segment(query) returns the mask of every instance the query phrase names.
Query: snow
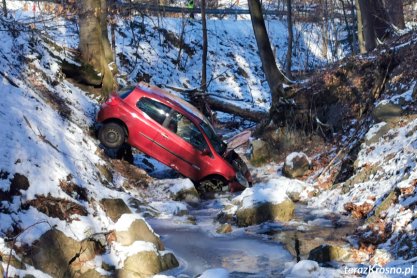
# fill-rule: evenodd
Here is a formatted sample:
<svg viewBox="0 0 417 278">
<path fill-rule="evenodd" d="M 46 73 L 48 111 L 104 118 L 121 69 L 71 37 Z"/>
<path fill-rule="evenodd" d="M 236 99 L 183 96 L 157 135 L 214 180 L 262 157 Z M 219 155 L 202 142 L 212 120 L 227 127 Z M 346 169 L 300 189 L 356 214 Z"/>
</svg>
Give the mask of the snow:
<svg viewBox="0 0 417 278">
<path fill-rule="evenodd" d="M 382 127 L 386 126 L 387 123 L 385 122 L 381 122 L 372 126 L 368 131 L 365 136 L 365 140 L 367 140 L 367 141 L 372 139 Z"/>
<path fill-rule="evenodd" d="M 177 180 L 167 181 L 166 182 L 171 183 L 173 184 L 169 187 L 169 191 L 174 194 L 176 194 L 182 191 L 185 191 L 194 189 L 194 185 L 191 180 L 187 179 L 175 179 Z"/>
<path fill-rule="evenodd" d="M 316 261 L 306 260 L 302 260 L 297 263 L 293 265 L 286 269 L 283 273 L 285 277 L 292 278 L 320 278 L 318 277 L 325 278 L 338 277 L 342 276 L 340 270 L 333 269 L 329 268 L 320 267 Z"/>
<path fill-rule="evenodd" d="M 305 157 L 309 162 L 310 165 L 312 163 L 305 153 L 299 152 L 292 152 L 286 157 L 285 164 L 291 168 L 293 168 L 294 167 L 293 162 L 293 160 L 297 158 L 301 158 Z"/>
<path fill-rule="evenodd" d="M 184 212 L 188 211 L 187 205 L 182 202 L 174 201 L 156 201 L 149 203 L 150 206 L 158 210 L 158 211 L 162 214 L 158 216 L 161 218 L 169 218 L 175 215 L 178 215 Z"/>
<path fill-rule="evenodd" d="M 247 188 L 238 196 L 233 200 L 234 203 L 238 203 L 242 209 L 247 208 L 254 207 L 264 203 L 278 204 L 284 201 L 289 199 L 286 193 L 292 193 L 296 192 L 301 193 L 308 185 L 301 181 L 290 179 L 283 177 L 272 179 L 264 183 L 260 183 L 256 184 L 251 188 Z"/>
<path fill-rule="evenodd" d="M 210 269 L 205 271 L 201 274 L 200 278 L 227 278 L 229 277 L 229 273 L 226 269 L 222 268 L 216 268 L 214 269 Z"/>
<path fill-rule="evenodd" d="M 101 255 L 101 260 L 106 263 L 110 265 L 114 265 L 118 269 L 123 268 L 125 260 L 129 257 L 138 253 L 147 251 L 154 252 L 158 252 L 158 251 L 153 243 L 142 241 L 136 241 L 128 246 L 124 246 L 116 242 L 112 243 L 110 252 L 103 255 Z"/>
<path fill-rule="evenodd" d="M 144 220 L 144 218 L 136 214 L 123 214 L 117 221 L 114 225 L 116 231 L 128 231 L 132 223 L 136 220 Z M 148 224 L 148 229 L 149 227 L 152 232 L 152 229 Z"/>
</svg>

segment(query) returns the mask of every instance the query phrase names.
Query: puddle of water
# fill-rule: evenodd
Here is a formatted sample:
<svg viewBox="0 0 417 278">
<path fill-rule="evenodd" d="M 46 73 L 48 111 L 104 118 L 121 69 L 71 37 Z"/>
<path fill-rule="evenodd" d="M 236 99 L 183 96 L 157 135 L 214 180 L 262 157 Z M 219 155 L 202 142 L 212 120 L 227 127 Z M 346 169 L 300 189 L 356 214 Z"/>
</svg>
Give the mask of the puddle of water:
<svg viewBox="0 0 417 278">
<path fill-rule="evenodd" d="M 180 263 L 179 268 L 167 272 L 168 275 L 176 275 L 183 274 L 194 276 L 201 273 L 210 268 L 225 268 L 232 273 L 231 277 L 279 277 L 284 268 L 284 264 L 293 260 L 293 258 L 288 251 L 283 248 L 281 244 L 265 241 L 260 238 L 249 236 L 224 235 L 218 236 L 212 236 L 198 227 L 186 226 L 180 225 L 180 226 L 159 220 L 151 220 L 150 223 L 153 228 L 161 237 L 166 249 L 173 250 Z"/>
</svg>

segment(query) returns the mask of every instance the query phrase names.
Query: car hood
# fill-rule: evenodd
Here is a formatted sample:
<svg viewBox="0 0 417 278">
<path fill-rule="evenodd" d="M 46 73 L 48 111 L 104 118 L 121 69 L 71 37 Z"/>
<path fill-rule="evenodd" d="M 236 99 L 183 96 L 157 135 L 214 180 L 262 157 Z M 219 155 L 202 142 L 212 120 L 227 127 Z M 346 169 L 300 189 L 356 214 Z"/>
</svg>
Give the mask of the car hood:
<svg viewBox="0 0 417 278">
<path fill-rule="evenodd" d="M 251 135 L 252 132 L 250 130 L 246 130 L 226 140 L 227 146 L 227 148 L 226 153 L 227 153 L 246 143 L 249 139 Z"/>
</svg>

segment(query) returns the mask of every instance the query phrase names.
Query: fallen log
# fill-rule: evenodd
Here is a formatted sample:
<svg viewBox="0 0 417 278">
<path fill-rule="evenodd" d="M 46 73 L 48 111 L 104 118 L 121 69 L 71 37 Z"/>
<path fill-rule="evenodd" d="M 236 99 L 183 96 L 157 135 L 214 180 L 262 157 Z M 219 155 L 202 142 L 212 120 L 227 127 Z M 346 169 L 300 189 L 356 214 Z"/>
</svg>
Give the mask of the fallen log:
<svg viewBox="0 0 417 278">
<path fill-rule="evenodd" d="M 205 99 L 212 110 L 224 112 L 239 116 L 243 118 L 257 122 L 259 122 L 267 117 L 268 117 L 268 112 L 264 111 L 254 110 L 247 109 L 230 102 L 221 100 L 221 99 L 209 96 L 204 98 Z"/>
<path fill-rule="evenodd" d="M 269 114 L 267 111 L 253 110 L 246 108 L 244 108 L 235 103 L 230 101 L 238 101 L 236 100 L 228 99 L 224 100 L 219 96 L 210 95 L 210 94 L 203 93 L 197 88 L 189 89 L 170 86 L 164 86 L 168 89 L 178 92 L 187 94 L 190 101 L 194 105 L 201 110 L 205 110 L 205 105 L 209 105 L 210 110 L 219 111 L 239 116 L 246 119 L 256 122 L 259 122 L 269 116 Z"/>
</svg>

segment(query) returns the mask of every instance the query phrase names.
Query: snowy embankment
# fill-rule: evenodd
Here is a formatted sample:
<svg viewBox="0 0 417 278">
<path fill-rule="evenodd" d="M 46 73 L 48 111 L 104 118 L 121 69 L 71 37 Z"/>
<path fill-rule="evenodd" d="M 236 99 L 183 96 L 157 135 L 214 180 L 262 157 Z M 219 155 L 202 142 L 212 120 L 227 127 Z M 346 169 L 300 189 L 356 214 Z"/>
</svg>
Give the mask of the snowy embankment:
<svg viewBox="0 0 417 278">
<path fill-rule="evenodd" d="M 0 125 L 2 129 L 0 137 L 0 252 L 2 259 L 0 263 L 0 273 L 7 270 L 9 276 L 31 274 L 37 277 L 55 277 L 77 272 L 83 273 L 87 271 L 110 275 L 115 272 L 132 271 L 152 274 L 173 266 L 172 254 L 165 252 L 159 238 L 141 216 L 135 213 L 135 208 L 127 206 L 136 197 L 119 186 L 126 180 L 122 175 L 111 169 L 109 160 L 104 157 L 90 131 L 98 104 L 78 88 L 62 78 L 58 57 L 63 57 L 62 49 L 50 44 L 41 37 L 34 36 L 24 25 L 16 24 L 17 32 L 3 32 L 1 37 L 0 68 L 1 73 L 0 86 L 1 97 L 0 108 Z M 135 268 L 129 260 L 146 253 L 154 259 L 147 260 L 160 266 L 153 269 Z M 11 25 L 7 22 L 2 24 L 2 30 L 10 29 Z M 118 202 L 118 206 L 111 206 L 114 200 Z M 82 245 L 85 252 L 78 253 Z M 68 268 L 62 266 L 70 261 Z"/>
</svg>

